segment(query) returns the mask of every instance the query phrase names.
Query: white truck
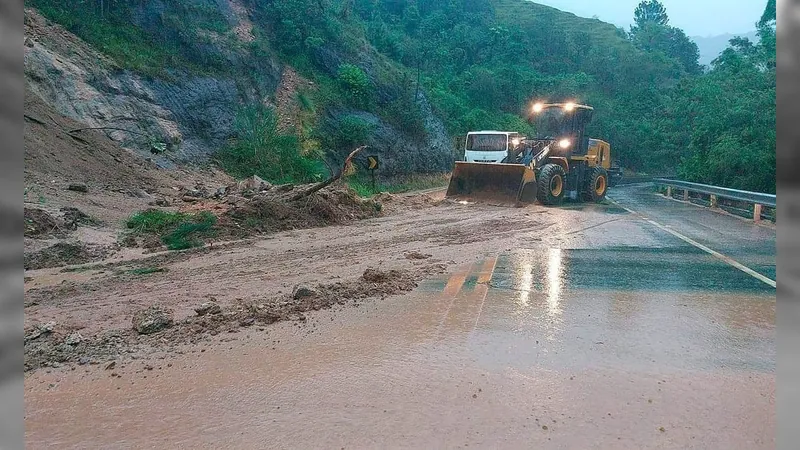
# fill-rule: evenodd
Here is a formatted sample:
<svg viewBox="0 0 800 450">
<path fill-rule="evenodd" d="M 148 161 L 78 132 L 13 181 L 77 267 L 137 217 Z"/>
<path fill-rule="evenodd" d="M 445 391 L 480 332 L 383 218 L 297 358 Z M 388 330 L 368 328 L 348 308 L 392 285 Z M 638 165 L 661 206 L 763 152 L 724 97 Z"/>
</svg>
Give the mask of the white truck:
<svg viewBox="0 0 800 450">
<path fill-rule="evenodd" d="M 525 137 L 516 132 L 496 131 L 477 131 L 468 133 L 465 142 L 465 162 L 493 163 L 500 163 L 509 155 L 509 151 L 515 149 L 524 139 Z"/>
</svg>

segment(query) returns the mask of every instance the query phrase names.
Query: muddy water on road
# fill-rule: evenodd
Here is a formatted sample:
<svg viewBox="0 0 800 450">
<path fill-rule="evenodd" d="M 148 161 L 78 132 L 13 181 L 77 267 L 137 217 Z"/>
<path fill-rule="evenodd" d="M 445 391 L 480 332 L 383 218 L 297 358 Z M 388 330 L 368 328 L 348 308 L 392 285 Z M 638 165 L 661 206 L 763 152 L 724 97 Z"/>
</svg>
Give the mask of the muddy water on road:
<svg viewBox="0 0 800 450">
<path fill-rule="evenodd" d="M 151 372 L 133 364 L 115 370 L 121 378 L 101 369 L 36 374 L 26 379 L 26 430 L 29 449 L 47 446 L 197 448 L 428 448 L 451 447 L 578 448 L 774 448 L 775 354 L 775 292 L 727 265 L 682 246 L 671 250 L 631 248 L 570 250 L 554 248 L 508 252 L 462 267 L 440 279 L 427 282 L 412 294 L 334 312 L 317 312 L 305 326 L 282 324 L 265 333 L 238 333 L 236 345 L 221 342 L 205 351 L 159 362 Z"/>
</svg>

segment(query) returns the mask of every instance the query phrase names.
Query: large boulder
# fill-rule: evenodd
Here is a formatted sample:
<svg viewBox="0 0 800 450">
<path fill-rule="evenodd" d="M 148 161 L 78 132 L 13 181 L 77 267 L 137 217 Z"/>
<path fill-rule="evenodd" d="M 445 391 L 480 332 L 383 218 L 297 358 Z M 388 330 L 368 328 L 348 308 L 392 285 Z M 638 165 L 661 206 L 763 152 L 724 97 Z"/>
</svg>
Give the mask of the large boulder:
<svg viewBox="0 0 800 450">
<path fill-rule="evenodd" d="M 174 324 L 173 312 L 168 309 L 156 305 L 137 311 L 133 316 L 132 324 L 135 331 L 140 334 L 147 335 L 159 332 L 170 327 Z"/>
</svg>

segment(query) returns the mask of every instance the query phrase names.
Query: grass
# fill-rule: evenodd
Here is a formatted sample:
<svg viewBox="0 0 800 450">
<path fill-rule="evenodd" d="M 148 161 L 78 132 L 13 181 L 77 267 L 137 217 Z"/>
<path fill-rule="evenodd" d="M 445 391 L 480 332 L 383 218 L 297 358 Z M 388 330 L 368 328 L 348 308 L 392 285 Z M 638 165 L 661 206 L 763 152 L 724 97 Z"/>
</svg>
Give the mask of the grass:
<svg viewBox="0 0 800 450">
<path fill-rule="evenodd" d="M 127 222 L 127 227 L 135 233 L 140 234 L 157 234 L 169 250 L 181 250 L 203 246 L 203 238 L 213 237 L 216 233 L 215 226 L 217 219 L 214 215 L 208 212 L 203 212 L 196 214 L 188 214 L 151 209 L 134 214 Z"/>
<path fill-rule="evenodd" d="M 88 4 L 84 2 L 55 0 L 29 0 L 30 6 L 36 7 L 45 17 L 61 25 L 115 61 L 120 66 L 152 77 L 168 77 L 166 68 L 182 68 L 198 74 L 209 73 L 216 69 L 224 68 L 224 61 L 198 62 L 190 61 L 180 43 L 155 37 L 133 24 L 131 7 L 123 3 L 116 3 L 107 2 L 107 10 L 101 13 L 96 4 Z M 224 22 L 224 18 L 209 4 L 186 7 L 180 2 L 174 2 L 168 6 L 165 18 L 171 21 L 172 26 L 187 24 L 184 31 L 192 33 L 199 28 L 209 29 L 216 32 L 226 31 L 229 27 Z M 188 11 L 191 15 L 190 20 L 178 20 Z"/>
<path fill-rule="evenodd" d="M 209 213 L 205 212 L 199 214 L 188 221 L 180 224 L 171 232 L 161 237 L 162 241 L 169 250 L 181 250 L 203 246 L 202 237 L 212 237 L 215 233 L 214 226 L 216 223 L 216 217 Z"/>
<path fill-rule="evenodd" d="M 362 197 L 366 198 L 382 192 L 395 193 L 402 193 L 442 187 L 446 187 L 449 181 L 449 174 L 425 174 L 421 175 L 417 174 L 400 179 L 385 181 L 377 181 L 375 189 L 373 189 L 370 177 L 360 176 L 354 177 L 347 180 L 347 185 Z"/>
<path fill-rule="evenodd" d="M 127 228 L 139 233 L 146 234 L 160 234 L 186 221 L 190 217 L 186 214 L 153 209 L 149 209 L 135 214 L 129 218 L 126 224 Z"/>
<path fill-rule="evenodd" d="M 313 182 L 321 180 L 325 171 L 322 162 L 311 155 L 303 155 L 301 143 L 295 134 L 283 134 L 277 129 L 278 119 L 274 109 L 265 107 L 246 107 L 238 114 L 235 122 L 237 139 L 228 146 L 216 153 L 215 160 L 224 170 L 235 178 L 242 179 L 255 175 L 276 184 Z"/>
</svg>

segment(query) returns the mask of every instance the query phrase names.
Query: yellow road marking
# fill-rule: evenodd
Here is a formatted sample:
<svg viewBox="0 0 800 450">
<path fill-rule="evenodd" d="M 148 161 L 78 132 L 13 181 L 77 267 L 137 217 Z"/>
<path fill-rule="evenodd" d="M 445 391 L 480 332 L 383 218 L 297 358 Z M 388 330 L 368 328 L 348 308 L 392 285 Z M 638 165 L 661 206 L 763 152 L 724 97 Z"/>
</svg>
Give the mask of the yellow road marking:
<svg viewBox="0 0 800 450">
<path fill-rule="evenodd" d="M 678 232 L 647 218 L 640 214 L 624 206 L 617 204 L 621 207 L 632 214 L 637 215 L 645 221 L 696 247 L 730 265 L 735 268 L 776 289 L 776 281 L 769 278 L 753 270 L 730 257 L 716 251 Z"/>
<path fill-rule="evenodd" d="M 471 267 L 466 270 L 466 271 L 454 274 L 449 278 L 448 282 L 443 291 L 443 295 L 445 298 L 454 297 L 458 294 L 462 287 L 465 282 L 468 275 Z"/>
</svg>

